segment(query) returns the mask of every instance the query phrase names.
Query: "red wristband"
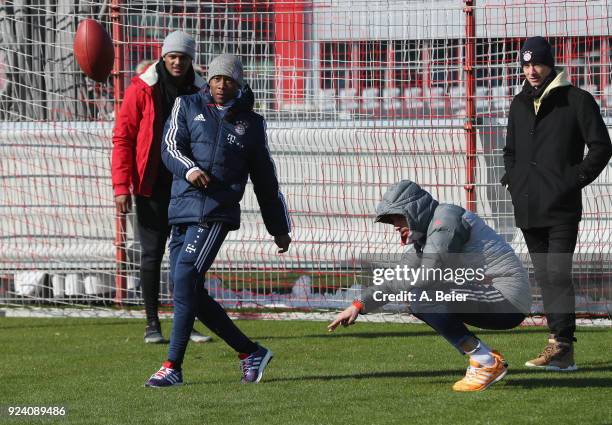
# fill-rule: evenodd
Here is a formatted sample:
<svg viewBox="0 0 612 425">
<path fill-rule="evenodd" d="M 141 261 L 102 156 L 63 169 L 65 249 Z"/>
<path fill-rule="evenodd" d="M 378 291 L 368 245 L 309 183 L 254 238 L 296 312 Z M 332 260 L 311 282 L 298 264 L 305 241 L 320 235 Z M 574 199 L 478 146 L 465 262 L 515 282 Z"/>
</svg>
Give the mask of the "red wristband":
<svg viewBox="0 0 612 425">
<path fill-rule="evenodd" d="M 360 302 L 362 301 L 356 299 L 356 300 L 353 301 L 352 304 L 354 306 L 358 309 L 359 312 L 361 312 L 364 306 L 363 302 Z"/>
</svg>

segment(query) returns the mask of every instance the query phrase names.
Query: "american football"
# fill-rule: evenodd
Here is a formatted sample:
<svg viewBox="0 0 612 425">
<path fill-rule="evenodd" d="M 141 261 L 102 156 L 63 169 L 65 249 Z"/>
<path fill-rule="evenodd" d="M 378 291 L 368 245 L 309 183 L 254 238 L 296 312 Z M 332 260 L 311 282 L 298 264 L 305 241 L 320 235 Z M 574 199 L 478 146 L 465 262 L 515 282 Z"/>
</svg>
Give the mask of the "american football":
<svg viewBox="0 0 612 425">
<path fill-rule="evenodd" d="M 112 41 L 110 36 L 103 26 L 95 20 L 91 19 L 86 19 L 81 21 L 77 29 L 74 41 L 74 52 L 78 63 L 82 71 L 90 78 L 98 82 L 104 82 L 108 77 L 113 67 L 114 59 L 114 51 Z"/>
</svg>

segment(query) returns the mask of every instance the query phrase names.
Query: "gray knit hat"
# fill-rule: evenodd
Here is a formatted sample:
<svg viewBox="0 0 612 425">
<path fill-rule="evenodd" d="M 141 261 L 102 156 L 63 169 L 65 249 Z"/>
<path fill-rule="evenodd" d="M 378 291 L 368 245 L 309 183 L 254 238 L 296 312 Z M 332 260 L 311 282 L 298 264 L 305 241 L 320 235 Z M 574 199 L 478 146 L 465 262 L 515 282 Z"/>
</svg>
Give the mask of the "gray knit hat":
<svg viewBox="0 0 612 425">
<path fill-rule="evenodd" d="M 243 75 L 243 66 L 239 58 L 230 54 L 221 54 L 213 59 L 209 65 L 207 81 L 209 82 L 214 77 L 220 75 L 229 77 L 238 83 L 241 88 L 244 84 Z"/>
<path fill-rule="evenodd" d="M 195 41 L 193 37 L 186 33 L 182 31 L 175 31 L 167 35 L 164 41 L 162 49 L 162 57 L 171 52 L 182 53 L 187 55 L 194 59 L 195 55 Z"/>
</svg>

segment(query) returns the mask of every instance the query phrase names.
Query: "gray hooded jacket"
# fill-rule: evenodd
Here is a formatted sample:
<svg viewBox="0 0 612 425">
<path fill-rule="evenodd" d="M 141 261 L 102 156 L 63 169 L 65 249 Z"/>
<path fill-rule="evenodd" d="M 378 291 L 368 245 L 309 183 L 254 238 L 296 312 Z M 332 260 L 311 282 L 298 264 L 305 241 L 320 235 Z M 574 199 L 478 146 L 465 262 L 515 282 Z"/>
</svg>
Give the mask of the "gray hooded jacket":
<svg viewBox="0 0 612 425">
<path fill-rule="evenodd" d="M 475 214 L 455 205 L 438 203 L 431 195 L 417 184 L 408 180 L 404 180 L 391 186 L 376 209 L 376 222 L 391 223 L 389 215 L 396 214 L 403 215 L 409 224 L 410 230 L 422 233 L 424 237 L 415 242 L 416 253 L 407 256 L 410 267 L 428 267 L 432 268 L 455 267 L 478 269 L 484 269 L 484 277 L 482 284 L 490 284 L 500 292 L 508 302 L 525 314 L 529 313 L 531 306 L 531 295 L 527 272 L 509 244 L 480 218 Z M 404 282 L 390 282 L 379 286 L 367 288 L 362 294 L 363 312 L 371 311 L 385 304 L 374 300 L 373 295 L 376 290 L 394 294 L 402 290 L 410 290 L 413 286 Z M 426 287 L 430 282 L 423 280 L 411 283 L 418 287 Z"/>
</svg>

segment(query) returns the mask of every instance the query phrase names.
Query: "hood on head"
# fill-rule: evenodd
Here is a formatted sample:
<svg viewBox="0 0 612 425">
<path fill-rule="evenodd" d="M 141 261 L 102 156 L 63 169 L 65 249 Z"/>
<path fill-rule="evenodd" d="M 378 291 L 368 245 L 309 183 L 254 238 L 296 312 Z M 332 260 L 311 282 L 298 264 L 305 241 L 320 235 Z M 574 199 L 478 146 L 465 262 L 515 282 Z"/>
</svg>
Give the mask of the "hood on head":
<svg viewBox="0 0 612 425">
<path fill-rule="evenodd" d="M 431 195 L 417 184 L 409 180 L 403 180 L 390 186 L 376 209 L 376 217 L 375 222 L 393 224 L 388 216 L 394 214 L 405 216 L 411 230 L 423 233 L 427 232 L 428 227 L 438 203 Z"/>
</svg>

